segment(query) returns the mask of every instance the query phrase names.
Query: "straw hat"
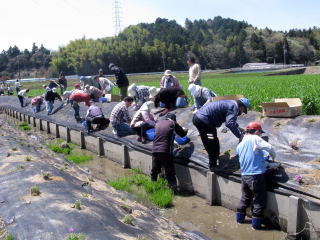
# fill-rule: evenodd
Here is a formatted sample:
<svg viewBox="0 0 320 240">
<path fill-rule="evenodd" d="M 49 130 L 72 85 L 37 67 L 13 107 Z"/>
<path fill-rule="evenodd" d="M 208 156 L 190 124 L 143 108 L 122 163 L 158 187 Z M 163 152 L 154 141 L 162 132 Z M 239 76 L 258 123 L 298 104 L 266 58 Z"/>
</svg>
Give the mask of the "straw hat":
<svg viewBox="0 0 320 240">
<path fill-rule="evenodd" d="M 166 70 L 164 73 L 165 76 L 169 76 L 172 75 L 172 71 L 170 70 Z"/>
</svg>

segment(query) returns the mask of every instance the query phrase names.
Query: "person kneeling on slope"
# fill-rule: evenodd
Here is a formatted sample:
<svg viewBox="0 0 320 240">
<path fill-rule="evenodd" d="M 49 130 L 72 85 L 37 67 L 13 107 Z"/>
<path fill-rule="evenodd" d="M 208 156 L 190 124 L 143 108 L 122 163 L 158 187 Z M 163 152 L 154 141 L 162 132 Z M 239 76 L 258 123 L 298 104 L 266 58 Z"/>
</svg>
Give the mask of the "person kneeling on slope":
<svg viewBox="0 0 320 240">
<path fill-rule="evenodd" d="M 92 131 L 93 131 L 92 124 L 97 124 L 97 125 L 96 129 L 99 130 L 105 129 L 109 125 L 110 121 L 109 119 L 105 118 L 101 108 L 95 105 L 95 104 L 92 100 L 91 105 L 87 111 L 86 118 L 87 131 L 88 133 Z"/>
<path fill-rule="evenodd" d="M 217 162 L 220 152 L 220 145 L 219 140 L 217 136 L 217 128 L 221 126 L 223 122 L 225 122 L 225 126 L 230 129 L 235 136 L 240 139 L 242 132 L 237 123 L 237 117 L 243 113 L 247 113 L 247 110 L 249 106 L 249 100 L 245 98 L 242 98 L 236 101 L 234 100 L 221 100 L 207 103 L 196 112 L 193 118 L 193 123 L 198 130 L 204 147 L 208 153 L 209 157 L 209 167 L 210 171 L 214 171 L 217 166 Z"/>
<path fill-rule="evenodd" d="M 170 187 L 175 188 L 177 184 L 176 180 L 174 162 L 173 152 L 174 144 L 175 132 L 181 137 L 186 136 L 188 131 L 183 129 L 176 121 L 176 116 L 172 113 L 167 113 L 165 119 L 160 120 L 156 123 L 155 128 L 155 135 L 153 143 L 152 155 L 152 159 L 151 180 L 153 181 L 157 181 L 158 174 L 161 172 L 161 167 L 163 166 L 165 170 L 165 175 Z"/>
<path fill-rule="evenodd" d="M 246 133 L 236 149 L 239 156 L 239 159 L 242 178 L 242 196 L 239 204 L 237 208 L 236 219 L 237 223 L 243 223 L 245 218 L 246 210 L 250 205 L 253 200 L 252 215 L 252 227 L 255 229 L 261 229 L 261 225 L 263 217 L 263 213 L 266 203 L 266 198 L 267 194 L 266 189 L 266 181 L 265 177 L 266 167 L 266 161 L 264 155 L 264 151 L 267 151 L 274 161 L 276 155 L 272 146 L 260 137 L 263 132 L 260 122 L 250 122 L 246 129 Z"/>
</svg>

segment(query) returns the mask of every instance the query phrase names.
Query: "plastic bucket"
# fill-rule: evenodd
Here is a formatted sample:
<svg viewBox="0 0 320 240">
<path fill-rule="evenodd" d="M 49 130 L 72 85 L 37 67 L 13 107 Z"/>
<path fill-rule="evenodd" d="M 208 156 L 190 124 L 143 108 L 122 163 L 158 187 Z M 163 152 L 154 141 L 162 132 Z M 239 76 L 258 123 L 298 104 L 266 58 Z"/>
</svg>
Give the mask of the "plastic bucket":
<svg viewBox="0 0 320 240">
<path fill-rule="evenodd" d="M 87 121 L 85 120 L 83 121 L 82 122 L 82 127 L 85 129 L 87 129 Z"/>
<path fill-rule="evenodd" d="M 187 136 L 183 137 L 181 137 L 175 136 L 175 140 L 179 145 L 183 145 L 187 143 L 188 143 L 189 140 L 188 140 Z"/>
<path fill-rule="evenodd" d="M 101 101 L 102 103 L 106 103 L 107 102 L 107 98 L 105 97 L 101 97 Z"/>
<path fill-rule="evenodd" d="M 154 140 L 155 134 L 155 129 L 153 128 L 151 129 L 150 129 L 146 131 L 147 139 L 147 140 L 152 141 Z"/>
</svg>

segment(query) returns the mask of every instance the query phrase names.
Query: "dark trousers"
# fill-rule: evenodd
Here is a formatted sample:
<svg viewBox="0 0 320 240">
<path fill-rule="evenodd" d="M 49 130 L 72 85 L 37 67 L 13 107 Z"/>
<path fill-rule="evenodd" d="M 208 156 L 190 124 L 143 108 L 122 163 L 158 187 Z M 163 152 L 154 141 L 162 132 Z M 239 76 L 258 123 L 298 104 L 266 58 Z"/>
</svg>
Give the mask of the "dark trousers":
<svg viewBox="0 0 320 240">
<path fill-rule="evenodd" d="M 146 131 L 155 127 L 155 122 L 153 121 L 149 121 L 145 122 L 141 125 L 138 127 L 133 127 L 132 129 L 136 132 L 139 137 L 145 137 L 146 135 Z"/>
<path fill-rule="evenodd" d="M 123 86 L 125 87 L 120 87 L 120 97 L 122 101 L 127 95 L 128 86 Z"/>
<path fill-rule="evenodd" d="M 239 204 L 237 210 L 238 212 L 245 213 L 247 208 L 250 206 L 251 202 L 253 202 L 252 211 L 252 215 L 255 217 L 263 217 L 263 213 L 266 203 L 266 196 L 267 194 L 266 189 L 266 185 L 265 174 L 258 174 L 256 175 L 243 175 L 242 178 L 242 196 Z"/>
<path fill-rule="evenodd" d="M 75 100 L 70 100 L 70 102 L 74 110 L 74 116 L 77 121 L 80 121 L 81 120 L 80 115 L 80 107 L 78 103 L 79 102 L 73 101 Z"/>
<path fill-rule="evenodd" d="M 90 130 L 92 130 L 92 124 L 96 124 L 98 125 L 97 128 L 99 129 L 106 128 L 110 122 L 110 120 L 104 117 L 88 117 L 86 118 L 87 124 L 87 128 Z"/>
<path fill-rule="evenodd" d="M 220 147 L 219 140 L 217 136 L 217 131 L 215 127 L 209 126 L 201 121 L 195 114 L 193 118 L 193 123 L 196 127 L 198 130 L 205 149 L 207 152 L 209 156 L 209 168 L 211 167 L 215 167 L 217 164 L 217 160 L 219 156 L 220 152 Z"/>
<path fill-rule="evenodd" d="M 18 94 L 18 98 L 20 102 L 21 106 L 22 107 L 23 107 L 24 99 L 24 97 L 19 95 Z"/>
<path fill-rule="evenodd" d="M 172 155 L 168 153 L 162 152 L 152 153 L 152 160 L 151 179 L 154 181 L 156 181 L 159 173 L 161 172 L 161 167 L 163 166 L 165 170 L 165 175 L 169 185 L 176 185 L 175 169 L 174 164 L 174 160 Z"/>
</svg>

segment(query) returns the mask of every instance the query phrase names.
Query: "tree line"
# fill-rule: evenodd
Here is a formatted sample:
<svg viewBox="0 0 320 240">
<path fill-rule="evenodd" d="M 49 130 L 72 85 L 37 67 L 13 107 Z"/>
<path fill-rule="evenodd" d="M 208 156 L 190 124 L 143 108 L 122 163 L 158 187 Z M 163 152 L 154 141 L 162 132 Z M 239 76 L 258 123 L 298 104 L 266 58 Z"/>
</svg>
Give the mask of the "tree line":
<svg viewBox="0 0 320 240">
<path fill-rule="evenodd" d="M 125 28 L 118 36 L 94 40 L 85 38 L 74 40 L 64 47 L 60 47 L 58 51 L 51 53 L 42 46 L 36 50 L 20 52 L 16 47 L 11 48 L 0 55 L 0 72 L 6 71 L 10 73 L 17 71 L 17 61 L 21 67 L 26 69 L 43 67 L 48 68 L 47 74 L 56 76 L 61 70 L 68 74 L 90 75 L 96 73 L 101 67 L 106 73 L 110 70 L 106 67 L 111 62 L 123 67 L 128 72 L 140 72 L 161 71 L 165 69 L 180 70 L 186 70 L 185 57 L 189 54 L 194 54 L 204 69 L 219 69 L 239 67 L 248 62 L 289 63 L 310 64 L 320 58 L 320 28 L 316 27 L 302 30 L 294 29 L 287 31 L 274 31 L 268 28 L 262 29 L 256 28 L 244 21 L 238 21 L 218 16 L 213 19 L 192 21 L 186 18 L 184 26 L 179 25 L 176 21 L 160 18 L 153 23 L 142 23 Z"/>
</svg>

